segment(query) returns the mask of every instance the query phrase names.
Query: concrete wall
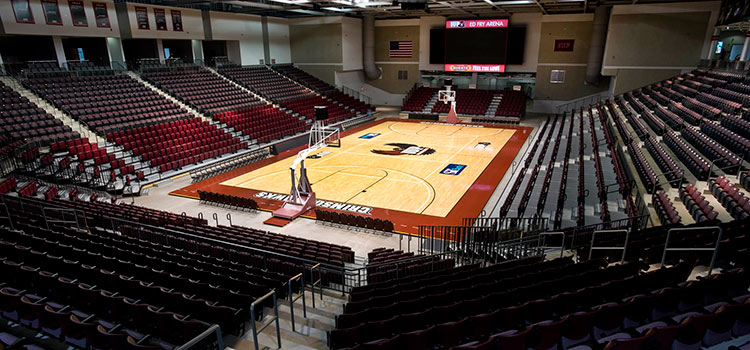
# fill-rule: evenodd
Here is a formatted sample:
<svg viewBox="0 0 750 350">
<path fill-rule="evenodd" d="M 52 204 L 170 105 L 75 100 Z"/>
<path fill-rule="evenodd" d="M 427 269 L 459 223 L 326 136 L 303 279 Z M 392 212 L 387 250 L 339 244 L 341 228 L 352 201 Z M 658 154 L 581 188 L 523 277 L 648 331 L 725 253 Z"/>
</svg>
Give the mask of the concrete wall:
<svg viewBox="0 0 750 350">
<path fill-rule="evenodd" d="M 710 36 L 719 8 L 719 1 L 650 5 L 619 5 L 613 7 L 609 23 L 602 70 L 602 74 L 614 77 L 612 91 L 618 94 L 694 69 L 702 56 L 710 44 Z"/>
<path fill-rule="evenodd" d="M 289 25 L 291 59 L 299 68 L 330 84 L 335 84 L 335 72 L 341 71 L 344 66 L 344 48 L 346 44 L 348 52 L 355 50 L 351 46 L 352 39 L 347 39 L 345 44 L 343 32 L 344 18 L 336 17 L 305 18 L 290 20 Z M 345 26 L 352 27 L 352 21 Z M 351 38 L 353 34 L 348 33 L 347 38 Z M 351 57 L 348 64 L 353 65 Z M 361 62 L 361 52 L 359 58 Z"/>
<path fill-rule="evenodd" d="M 279 18 L 267 17 L 270 58 L 276 60 L 276 63 L 291 63 L 290 38 L 288 20 Z"/>
<path fill-rule="evenodd" d="M 550 15 L 542 17 L 538 50 L 538 60 L 536 70 L 536 78 L 535 103 L 534 110 L 541 112 L 551 112 L 546 107 L 550 106 L 554 107 L 567 101 L 607 91 L 609 86 L 607 80 L 598 86 L 590 86 L 584 84 L 585 71 L 592 31 L 593 14 L 574 14 L 572 15 Z M 554 51 L 554 40 L 570 39 L 574 40 L 573 51 Z M 550 75 L 552 70 L 565 70 L 565 83 L 550 83 Z"/>
<path fill-rule="evenodd" d="M 382 74 L 379 79 L 371 81 L 365 81 L 370 85 L 390 93 L 399 94 L 403 94 L 409 91 L 415 83 L 419 81 L 420 77 L 419 70 L 419 54 L 424 51 L 420 49 L 420 33 L 419 20 L 415 19 L 408 19 L 406 20 L 384 20 L 376 21 L 375 26 L 375 63 L 382 70 Z M 389 51 L 389 45 L 391 41 L 411 41 L 413 46 L 412 57 L 408 58 L 390 58 Z M 407 80 L 398 80 L 398 71 L 407 71 Z"/>
<path fill-rule="evenodd" d="M 111 0 L 96 1 L 105 3 L 107 7 L 110 23 L 110 28 L 97 28 L 93 7 L 91 0 L 84 0 L 84 8 L 86 15 L 88 26 L 74 26 L 72 20 L 71 12 L 67 1 L 57 1 L 62 22 L 62 25 L 47 25 L 41 2 L 41 0 L 30 0 L 30 5 L 34 21 L 34 23 L 17 23 L 14 14 L 13 8 L 10 0 L 2 0 L 0 3 L 0 19 L 3 23 L 0 27 L 0 33 L 8 34 L 31 35 L 68 36 L 97 37 L 120 37 L 120 32 L 114 4 Z"/>
<path fill-rule="evenodd" d="M 211 11 L 209 15 L 210 19 L 211 31 L 213 40 L 219 40 L 236 41 L 237 43 L 228 44 L 228 56 L 232 61 L 241 63 L 243 65 L 252 65 L 259 64 L 260 59 L 264 59 L 264 51 L 262 34 L 261 17 L 257 16 Z"/>
</svg>

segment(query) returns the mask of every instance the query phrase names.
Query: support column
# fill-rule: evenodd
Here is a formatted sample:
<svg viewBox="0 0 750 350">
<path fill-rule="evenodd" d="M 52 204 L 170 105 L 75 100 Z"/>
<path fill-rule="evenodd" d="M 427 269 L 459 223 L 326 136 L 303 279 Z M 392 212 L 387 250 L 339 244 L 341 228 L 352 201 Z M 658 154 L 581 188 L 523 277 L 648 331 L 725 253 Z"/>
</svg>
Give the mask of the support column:
<svg viewBox="0 0 750 350">
<path fill-rule="evenodd" d="M 711 38 L 710 50 L 705 58 L 710 60 L 711 58 L 712 60 L 715 51 L 719 36 L 720 32 L 721 31 L 717 28 L 715 29 L 714 30 L 713 35 Z"/>
<path fill-rule="evenodd" d="M 478 78 L 478 74 L 477 72 L 473 72 L 471 76 L 471 79 L 470 84 L 474 84 L 473 85 L 475 89 L 477 88 Z"/>
<path fill-rule="evenodd" d="M 6 73 L 2 57 L 2 54 L 0 54 L 0 75 L 5 75 Z"/>
<path fill-rule="evenodd" d="M 165 61 L 165 57 L 163 44 L 162 39 L 156 39 L 158 55 L 160 62 L 164 63 Z"/>
<path fill-rule="evenodd" d="M 261 19 L 262 31 L 262 36 L 264 55 L 264 60 L 265 64 L 269 65 L 271 64 L 270 49 L 270 42 L 269 37 L 267 17 L 262 15 Z"/>
<path fill-rule="evenodd" d="M 53 42 L 55 50 L 57 60 L 60 67 L 65 67 L 66 63 L 66 58 L 62 41 L 61 37 L 57 36 L 53 36 Z"/>
<path fill-rule="evenodd" d="M 109 57 L 111 68 L 117 70 L 126 69 L 124 53 L 122 46 L 122 42 L 120 38 L 108 37 L 106 39 L 108 55 Z"/>
<path fill-rule="evenodd" d="M 748 53 L 750 45 L 750 32 L 746 32 L 745 34 L 745 38 L 742 51 L 740 57 L 740 61 L 748 61 L 749 57 Z"/>
<path fill-rule="evenodd" d="M 193 58 L 195 63 L 198 64 L 206 65 L 208 63 L 206 62 L 205 62 L 202 44 L 202 40 L 192 40 Z"/>
</svg>

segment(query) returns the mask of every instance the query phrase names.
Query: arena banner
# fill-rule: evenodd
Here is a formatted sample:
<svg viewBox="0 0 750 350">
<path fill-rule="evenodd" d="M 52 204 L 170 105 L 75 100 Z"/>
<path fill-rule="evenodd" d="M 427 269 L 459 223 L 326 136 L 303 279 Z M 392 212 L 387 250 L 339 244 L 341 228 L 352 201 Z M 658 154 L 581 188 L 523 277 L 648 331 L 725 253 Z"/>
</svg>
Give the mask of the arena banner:
<svg viewBox="0 0 750 350">
<path fill-rule="evenodd" d="M 99 2 L 94 2 L 92 3 L 96 20 L 97 27 L 102 28 L 110 28 L 110 21 L 108 15 L 107 4 Z"/>
<path fill-rule="evenodd" d="M 68 3 L 69 5 L 74 26 L 83 27 L 87 27 L 88 25 L 87 19 L 86 15 L 83 1 L 79 0 L 69 0 Z"/>
<path fill-rule="evenodd" d="M 156 27 L 156 29 L 160 31 L 164 31 L 168 30 L 167 25 L 166 14 L 165 9 L 154 8 L 154 12 Z"/>
<path fill-rule="evenodd" d="M 450 20 L 446 21 L 446 29 L 458 29 L 493 28 L 507 28 L 509 24 L 509 19 L 483 19 L 481 20 Z"/>
<path fill-rule="evenodd" d="M 146 7 L 135 7 L 136 17 L 138 29 L 145 30 L 150 30 L 149 25 L 148 12 Z"/>
<path fill-rule="evenodd" d="M 505 72 L 505 65 L 478 64 L 445 64 L 443 69 L 447 72 L 475 72 L 496 73 L 500 73 Z"/>
</svg>

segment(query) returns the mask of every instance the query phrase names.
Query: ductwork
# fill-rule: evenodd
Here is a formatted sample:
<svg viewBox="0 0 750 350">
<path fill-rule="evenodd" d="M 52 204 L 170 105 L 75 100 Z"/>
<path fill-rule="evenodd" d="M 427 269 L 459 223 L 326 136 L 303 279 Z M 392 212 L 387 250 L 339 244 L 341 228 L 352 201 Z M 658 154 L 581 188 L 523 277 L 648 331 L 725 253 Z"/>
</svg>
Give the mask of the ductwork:
<svg viewBox="0 0 750 350">
<path fill-rule="evenodd" d="M 607 30 L 611 7 L 609 6 L 600 6 L 595 9 L 592 34 L 590 45 L 584 84 L 589 85 L 598 85 L 601 78 L 601 73 Z"/>
<path fill-rule="evenodd" d="M 362 22 L 363 24 L 363 64 L 365 76 L 367 80 L 375 80 L 381 77 L 381 72 L 375 64 L 375 52 L 374 48 L 375 44 L 375 27 L 374 22 L 375 20 L 373 15 L 365 15 Z"/>
</svg>

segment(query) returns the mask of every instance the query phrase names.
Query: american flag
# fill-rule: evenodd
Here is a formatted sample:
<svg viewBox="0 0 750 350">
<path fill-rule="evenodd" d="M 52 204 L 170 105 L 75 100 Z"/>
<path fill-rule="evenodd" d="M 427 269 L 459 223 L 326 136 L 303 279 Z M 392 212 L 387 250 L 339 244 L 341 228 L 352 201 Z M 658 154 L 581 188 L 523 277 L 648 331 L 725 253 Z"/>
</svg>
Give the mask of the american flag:
<svg viewBox="0 0 750 350">
<path fill-rule="evenodd" d="M 412 56 L 413 46 L 412 41 L 390 41 L 389 46 L 389 58 L 411 58 Z"/>
</svg>

